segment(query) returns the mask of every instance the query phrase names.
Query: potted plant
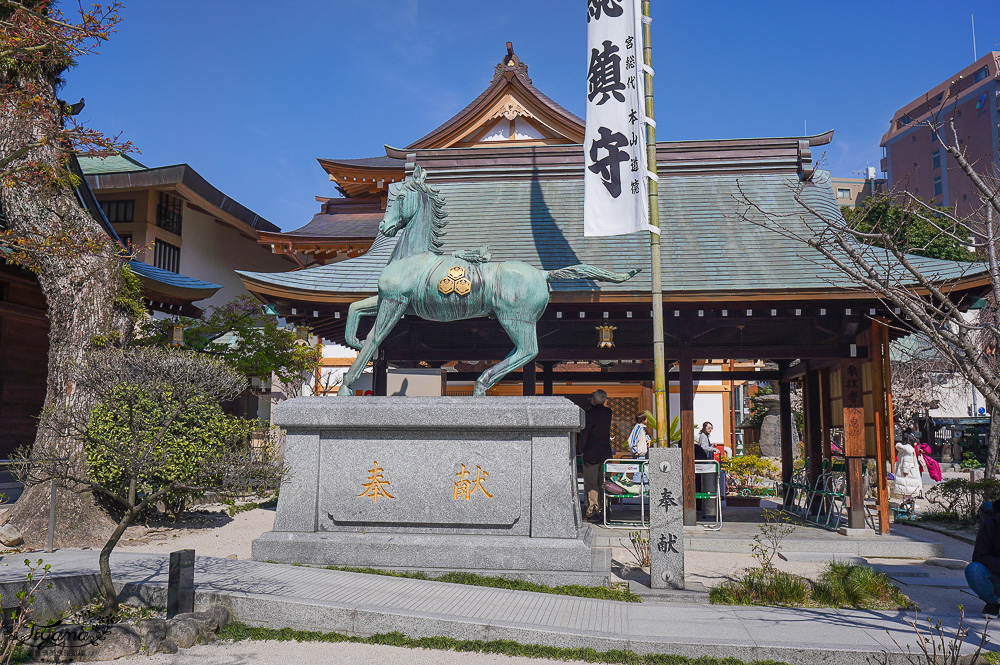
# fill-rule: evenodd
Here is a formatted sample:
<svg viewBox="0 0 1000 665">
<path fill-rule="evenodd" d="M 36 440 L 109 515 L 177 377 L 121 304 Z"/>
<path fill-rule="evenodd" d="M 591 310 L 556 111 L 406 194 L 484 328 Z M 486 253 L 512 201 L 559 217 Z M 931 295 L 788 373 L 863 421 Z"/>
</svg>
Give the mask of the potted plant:
<svg viewBox="0 0 1000 665">
<path fill-rule="evenodd" d="M 736 457 L 728 457 L 722 460 L 721 466 L 726 472 L 727 506 L 736 506 L 759 507 L 761 496 L 774 496 L 774 479 L 780 470 L 775 462 L 769 459 L 755 455 L 744 455 Z"/>
</svg>

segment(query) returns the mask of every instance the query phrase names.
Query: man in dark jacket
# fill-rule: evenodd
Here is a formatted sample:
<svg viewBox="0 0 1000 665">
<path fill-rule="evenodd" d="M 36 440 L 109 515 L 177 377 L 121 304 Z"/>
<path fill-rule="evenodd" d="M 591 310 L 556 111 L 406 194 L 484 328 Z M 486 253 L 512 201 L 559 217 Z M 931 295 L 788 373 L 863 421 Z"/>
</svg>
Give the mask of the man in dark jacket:
<svg viewBox="0 0 1000 665">
<path fill-rule="evenodd" d="M 604 509 L 603 474 L 603 464 L 606 459 L 611 458 L 613 453 L 610 442 L 610 432 L 612 417 L 612 410 L 604 405 L 608 394 L 599 388 L 590 397 L 592 407 L 586 414 L 586 424 L 577 441 L 577 452 L 582 455 L 585 494 L 587 502 L 585 518 L 598 522 Z"/>
<path fill-rule="evenodd" d="M 982 613 L 985 618 L 998 618 L 1000 614 L 1000 599 L 996 593 L 1000 586 L 1000 506 L 995 503 L 985 503 L 980 512 L 980 525 L 977 535 L 971 562 L 965 569 L 965 576 L 973 592 L 986 604 Z"/>
</svg>

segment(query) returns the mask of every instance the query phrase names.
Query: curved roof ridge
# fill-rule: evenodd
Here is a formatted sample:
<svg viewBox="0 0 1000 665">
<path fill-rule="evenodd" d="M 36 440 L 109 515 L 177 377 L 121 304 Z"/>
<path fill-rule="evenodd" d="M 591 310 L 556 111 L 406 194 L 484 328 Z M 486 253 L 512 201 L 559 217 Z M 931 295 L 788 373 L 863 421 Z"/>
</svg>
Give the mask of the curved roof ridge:
<svg viewBox="0 0 1000 665">
<path fill-rule="evenodd" d="M 534 86 L 527 74 L 527 67 L 513 52 L 511 42 L 507 42 L 507 54 L 495 67 L 494 76 L 487 88 L 453 116 L 430 132 L 405 147 L 409 149 L 421 149 L 438 137 L 445 135 L 466 120 L 473 111 L 490 99 L 499 98 L 503 89 L 515 82 L 523 86 L 527 94 L 535 98 L 538 103 L 569 124 L 578 126 L 581 134 L 583 134 L 584 122 L 580 117 L 561 106 Z"/>
</svg>

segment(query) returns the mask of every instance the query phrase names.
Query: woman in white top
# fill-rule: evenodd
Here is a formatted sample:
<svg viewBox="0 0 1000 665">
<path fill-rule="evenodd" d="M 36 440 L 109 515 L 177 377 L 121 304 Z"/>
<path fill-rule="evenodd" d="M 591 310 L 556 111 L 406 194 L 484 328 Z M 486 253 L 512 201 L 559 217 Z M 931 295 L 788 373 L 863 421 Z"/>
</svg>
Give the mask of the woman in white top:
<svg viewBox="0 0 1000 665">
<path fill-rule="evenodd" d="M 895 471 L 895 491 L 904 496 L 916 496 L 920 494 L 922 489 L 922 466 L 920 461 L 919 454 L 911 443 L 898 442 L 895 446 L 897 457 Z"/>
<path fill-rule="evenodd" d="M 645 412 L 640 412 L 635 417 L 636 424 L 630 434 L 628 439 L 629 449 L 633 457 L 640 458 L 645 458 L 647 455 L 648 447 L 651 439 L 647 427 L 647 416 Z"/>
</svg>

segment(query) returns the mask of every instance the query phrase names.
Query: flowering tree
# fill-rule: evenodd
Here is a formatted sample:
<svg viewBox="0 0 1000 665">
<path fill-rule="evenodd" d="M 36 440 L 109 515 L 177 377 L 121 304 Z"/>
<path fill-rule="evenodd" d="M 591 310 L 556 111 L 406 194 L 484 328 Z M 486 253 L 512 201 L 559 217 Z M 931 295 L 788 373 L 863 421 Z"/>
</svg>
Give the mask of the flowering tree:
<svg viewBox="0 0 1000 665">
<path fill-rule="evenodd" d="M 860 290 L 871 293 L 899 312 L 894 324 L 909 333 L 919 333 L 936 352 L 935 361 L 953 367 L 983 395 L 993 416 L 987 451 L 986 477 L 996 475 L 1000 440 L 1000 371 L 995 358 L 1000 339 L 1000 181 L 997 173 L 983 172 L 958 133 L 953 120 L 942 116 L 944 108 L 932 112 L 924 123 L 938 136 L 943 150 L 954 159 L 958 174 L 967 178 L 979 200 L 971 212 L 963 217 L 929 203 L 906 191 L 889 193 L 882 202 L 865 207 L 870 211 L 882 210 L 891 203 L 901 207 L 904 215 L 921 223 L 920 233 L 913 233 L 913 225 L 885 216 L 870 214 L 848 220 L 815 207 L 797 192 L 794 197 L 803 210 L 793 219 L 770 212 L 762 205 L 743 194 L 743 220 L 764 227 L 814 249 Z M 966 246 L 980 260 L 958 264 L 945 280 L 933 265 L 919 259 L 943 247 Z M 967 276 L 981 291 L 956 290 L 956 282 Z M 968 309 L 973 303 L 979 308 L 972 315 Z"/>
<path fill-rule="evenodd" d="M 125 336 L 131 327 L 127 311 L 115 304 L 124 281 L 121 251 L 81 204 L 74 191 L 81 179 L 72 169 L 76 150 L 105 155 L 126 150 L 131 146 L 77 124 L 73 118 L 83 104 L 66 105 L 56 96 L 63 75 L 78 57 L 92 53 L 110 36 L 120 19 L 120 4 L 81 6 L 69 18 L 56 9 L 52 0 L 0 0 L 0 251 L 5 260 L 33 271 L 46 300 L 50 330 L 46 408 L 68 409 L 88 414 L 93 410 L 93 398 L 76 390 L 68 375 L 68 368 L 81 358 L 91 339 Z M 63 494 L 59 507 L 67 525 L 56 537 L 61 544 L 86 542 L 110 526 L 89 495 Z M 48 487 L 29 487 L 17 503 L 12 518 L 25 533 L 45 531 Z M 84 468 L 84 455 L 80 439 L 58 439 L 40 426 L 32 456 L 65 458 L 78 469 Z"/>
</svg>

